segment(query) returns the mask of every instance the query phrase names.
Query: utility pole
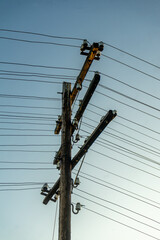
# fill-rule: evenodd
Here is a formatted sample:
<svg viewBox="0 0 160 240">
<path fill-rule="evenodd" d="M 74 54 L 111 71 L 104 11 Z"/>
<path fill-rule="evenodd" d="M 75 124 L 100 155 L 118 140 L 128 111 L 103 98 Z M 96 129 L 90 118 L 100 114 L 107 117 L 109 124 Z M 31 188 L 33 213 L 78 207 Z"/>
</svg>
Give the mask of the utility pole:
<svg viewBox="0 0 160 240">
<path fill-rule="evenodd" d="M 61 147 L 62 145 L 61 160 L 60 187 L 60 202 L 59 221 L 59 240 L 70 240 L 71 238 L 71 105 L 70 98 L 71 88 L 71 84 L 69 83 L 64 82 L 63 85 L 62 106 L 62 126 Z"/>
<path fill-rule="evenodd" d="M 44 184 L 41 190 L 41 194 L 45 196 L 43 203 L 46 205 L 50 201 L 56 201 L 59 194 L 60 196 L 59 225 L 59 240 L 71 240 L 71 193 L 72 187 L 71 173 L 72 169 L 77 165 L 80 160 L 86 153 L 90 147 L 102 132 L 105 128 L 117 115 L 116 111 L 109 110 L 92 133 L 86 140 L 83 145 L 75 156 L 71 159 L 71 138 L 74 132 L 78 128 L 78 124 L 100 80 L 100 76 L 98 72 L 96 72 L 82 101 L 76 113 L 74 118 L 71 123 L 71 107 L 76 98 L 77 94 L 82 89 L 82 84 L 89 69 L 94 59 L 95 60 L 100 60 L 100 52 L 103 51 L 103 43 L 94 43 L 90 47 L 85 39 L 81 47 L 81 54 L 87 56 L 87 57 L 74 85 L 71 92 L 71 84 L 63 82 L 62 105 L 62 116 L 59 116 L 54 133 L 58 135 L 61 129 L 61 145 L 54 159 L 53 164 L 56 164 L 58 169 L 60 169 L 60 178 L 56 182 L 50 190 L 47 183 Z M 72 209 L 73 213 L 77 214 L 81 208 L 81 204 L 77 202 L 76 207 L 76 212 Z M 76 140 L 77 142 L 80 138 L 78 133 Z M 72 206 L 74 208 L 73 203 Z"/>
</svg>

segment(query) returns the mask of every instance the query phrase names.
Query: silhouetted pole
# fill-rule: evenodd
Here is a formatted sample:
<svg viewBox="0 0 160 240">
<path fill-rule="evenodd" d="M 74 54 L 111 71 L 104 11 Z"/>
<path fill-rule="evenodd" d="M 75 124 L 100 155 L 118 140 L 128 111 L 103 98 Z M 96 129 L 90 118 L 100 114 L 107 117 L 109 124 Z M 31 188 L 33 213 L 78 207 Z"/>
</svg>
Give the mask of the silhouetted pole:
<svg viewBox="0 0 160 240">
<path fill-rule="evenodd" d="M 65 83 L 64 81 L 63 85 L 62 106 L 62 129 L 61 144 L 62 148 L 61 161 L 61 165 L 60 170 L 61 168 L 60 185 L 60 203 L 59 222 L 59 240 L 70 240 L 71 238 L 71 105 L 70 98 L 71 88 L 71 84 L 69 83 Z"/>
</svg>

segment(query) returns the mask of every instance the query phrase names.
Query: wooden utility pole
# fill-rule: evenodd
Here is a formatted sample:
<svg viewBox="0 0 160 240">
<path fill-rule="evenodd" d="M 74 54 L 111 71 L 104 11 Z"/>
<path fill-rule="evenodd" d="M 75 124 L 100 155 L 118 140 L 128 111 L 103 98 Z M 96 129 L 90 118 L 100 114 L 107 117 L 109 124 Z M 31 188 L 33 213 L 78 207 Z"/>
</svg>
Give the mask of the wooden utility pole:
<svg viewBox="0 0 160 240">
<path fill-rule="evenodd" d="M 61 142 L 62 146 L 61 159 L 61 165 L 60 170 L 61 168 L 60 185 L 60 202 L 59 223 L 59 240 L 70 240 L 71 238 L 71 103 L 70 98 L 71 88 L 71 84 L 69 83 L 64 82 L 63 85 L 62 106 L 62 131 Z"/>
</svg>

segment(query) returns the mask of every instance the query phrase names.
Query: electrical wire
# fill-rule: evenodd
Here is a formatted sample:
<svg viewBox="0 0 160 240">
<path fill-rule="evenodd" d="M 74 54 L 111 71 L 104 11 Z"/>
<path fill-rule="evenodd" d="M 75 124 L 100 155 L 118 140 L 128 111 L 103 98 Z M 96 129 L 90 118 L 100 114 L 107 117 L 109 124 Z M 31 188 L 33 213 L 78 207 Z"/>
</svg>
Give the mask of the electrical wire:
<svg viewBox="0 0 160 240">
<path fill-rule="evenodd" d="M 33 96 L 19 95 L 4 94 L 0 94 L 0 97 L 5 98 L 16 98 L 25 99 L 40 100 L 55 101 L 60 101 L 60 98 L 55 98 L 47 97 Z"/>
<path fill-rule="evenodd" d="M 154 236 L 144 232 L 138 229 L 128 225 L 119 221 L 104 215 L 104 214 L 99 213 L 91 209 L 87 208 L 84 206 L 83 205 L 84 210 L 85 208 L 86 210 L 91 212 L 104 218 L 106 218 L 119 224 L 129 228 L 138 232 L 154 239 L 159 240 L 160 240 L 159 238 L 154 237 Z"/>
<path fill-rule="evenodd" d="M 131 141 L 127 139 L 121 137 L 115 134 L 111 133 L 107 131 L 104 131 L 103 134 L 108 136 L 108 135 L 113 138 L 120 140 L 121 140 L 121 141 L 133 146 L 137 146 L 136 147 L 146 151 L 147 152 L 152 153 L 152 154 L 157 156 L 157 153 L 159 156 L 160 152 L 158 152 L 147 147 L 144 147 L 147 145 L 151 146 L 150 147 L 155 149 L 159 151 L 159 149 L 154 147 L 153 146 L 146 143 L 142 141 L 140 141 L 137 139 L 133 138 L 135 140 L 142 143 L 142 144 L 146 145 L 144 146 Z M 90 124 L 86 123 L 82 123 L 86 126 L 90 128 L 94 129 L 94 126 Z M 115 131 L 121 133 L 122 135 L 126 135 L 128 137 L 132 139 L 132 137 L 129 136 L 118 131 L 108 127 L 108 129 L 112 129 L 110 130 Z"/>
<path fill-rule="evenodd" d="M 110 174 L 117 177 L 130 182 L 135 184 L 139 186 L 155 192 L 158 193 L 160 193 L 160 191 L 154 189 L 149 187 L 137 182 L 130 179 L 126 178 L 125 177 L 114 173 L 103 168 L 101 168 L 92 164 L 85 162 L 85 164 L 97 169 Z"/>
<path fill-rule="evenodd" d="M 82 193 L 84 193 L 99 200 L 103 201 L 110 204 L 123 209 L 135 214 L 139 216 L 147 219 L 154 222 L 155 223 L 160 224 L 160 222 L 155 220 L 156 219 L 149 218 L 149 217 L 142 214 L 134 211 L 129 208 L 127 208 L 119 204 L 115 203 L 112 201 L 107 200 L 98 196 L 94 196 L 96 195 L 89 193 L 87 190 L 87 192 L 81 189 L 76 188 L 76 190 Z M 74 192 L 73 194 L 75 194 Z"/>
<path fill-rule="evenodd" d="M 152 117 L 156 119 L 160 120 L 160 118 L 152 114 L 151 114 L 139 109 L 128 104 L 116 99 L 117 98 L 114 98 L 106 94 L 100 92 L 96 90 L 95 92 L 106 97 L 115 101 L 128 107 L 140 112 L 144 114 Z"/>
<path fill-rule="evenodd" d="M 160 111 L 160 109 L 159 109 L 155 107 L 140 101 L 129 96 L 120 92 L 110 88 L 101 84 L 98 85 L 103 88 L 113 92 L 122 96 L 126 98 L 136 102 L 140 104 L 148 107 L 154 110 L 159 111 Z"/>
<path fill-rule="evenodd" d="M 46 107 L 42 106 L 34 106 L 32 105 L 33 106 L 26 105 L 28 106 L 24 105 L 26 106 L 22 105 L 15 105 L 11 104 L 13 105 L 9 104 L 4 104 L 6 105 L 2 104 L 4 105 L 0 104 L 0 107 L 7 107 L 11 108 L 9 107 L 16 108 L 22 108 L 37 109 L 45 109 L 56 110 L 60 110 L 60 107 L 50 107 L 44 106 Z"/>
<path fill-rule="evenodd" d="M 102 182 L 114 187 L 115 187 L 130 194 L 132 194 L 146 200 L 158 205 L 160 205 L 160 203 L 149 198 L 147 198 L 141 195 L 134 192 L 128 190 L 117 185 L 116 185 L 104 180 L 105 179 L 101 179 L 92 175 L 87 173 L 81 172 L 83 175 L 88 176 L 99 181 L 103 181 Z M 121 191 L 119 192 L 123 194 L 125 192 L 121 192 Z M 138 199 L 137 197 L 135 198 L 141 201 L 141 199 Z M 112 189 L 111 187 L 111 189 L 116 191 L 116 189 Z M 130 195 L 128 196 L 132 197 L 132 195 Z M 144 202 L 147 203 L 148 205 L 148 202 Z M 83 177 L 82 174 L 81 177 Z M 92 179 L 89 180 L 92 181 Z M 160 208 L 159 206 L 158 208 Z"/>
<path fill-rule="evenodd" d="M 6 37 L 0 36 L 0 39 L 9 40 L 21 42 L 36 44 L 40 44 L 53 45 L 60 46 L 69 47 L 80 48 L 80 46 L 71 44 L 67 44 L 52 42 L 38 41 L 23 39 L 16 38 Z"/>
<path fill-rule="evenodd" d="M 55 232 L 56 225 L 57 215 L 58 206 L 58 202 L 57 200 L 56 207 L 56 208 L 54 220 L 53 232 L 52 236 L 52 240 L 54 240 Z"/>
<path fill-rule="evenodd" d="M 104 142 L 100 141 L 101 140 L 105 141 L 106 143 L 107 141 L 107 145 L 111 146 L 112 146 L 112 145 L 117 147 L 115 148 L 119 148 L 119 150 L 122 150 L 133 155 L 143 159 L 147 161 L 151 162 L 155 164 L 160 165 L 160 163 L 156 161 L 141 154 L 139 154 L 131 150 L 121 146 L 121 145 L 116 144 L 110 141 L 103 138 L 99 137 L 100 140 L 96 140 L 98 141 L 94 143 L 98 144 L 97 143 L 97 142 L 100 143 L 105 144 Z M 85 130 L 82 131 L 85 132 L 89 134 L 89 132 Z M 105 145 L 101 145 L 102 147 L 106 147 L 106 145 L 104 146 Z M 160 169 L 155 168 L 158 170 L 160 170 Z"/>
<path fill-rule="evenodd" d="M 104 208 L 116 213 L 123 216 L 136 222 L 151 228 L 157 231 L 160 231 L 160 229 L 157 228 L 151 225 L 141 221 L 137 219 L 127 215 L 116 210 L 106 206 L 97 202 L 96 202 L 93 200 L 87 198 L 78 194 L 74 194 L 77 196 L 82 198 L 83 199 L 93 203 Z"/>
<path fill-rule="evenodd" d="M 8 32 L 17 33 L 26 34 L 40 36 L 52 38 L 62 39 L 75 40 L 83 41 L 85 39 L 81 38 L 72 37 L 60 36 L 50 35 L 48 34 L 40 33 L 28 31 L 23 31 L 10 29 L 6 29 L 2 28 L 4 29 L 0 29 L 0 31 L 4 32 Z"/>
<path fill-rule="evenodd" d="M 160 79 L 152 75 L 142 71 L 138 69 L 127 64 L 116 59 L 106 55 L 102 54 L 100 55 L 105 56 L 103 57 L 107 58 L 118 63 L 127 67 L 140 73 L 153 79 L 159 82 L 160 80 Z"/>
<path fill-rule="evenodd" d="M 12 78 L 0 77 L 1 80 L 10 81 L 16 81 L 31 82 L 41 83 L 48 84 L 62 84 L 62 82 L 58 82 L 54 81 L 55 82 L 46 80 L 40 80 L 28 79 Z M 70 79 L 72 78 L 61 78 L 63 77 L 57 79 L 64 80 L 75 81 L 75 78 Z"/>
<path fill-rule="evenodd" d="M 121 52 L 134 58 L 148 64 L 149 65 L 150 65 L 159 69 L 160 69 L 160 66 L 158 66 L 146 60 L 139 57 L 137 57 L 137 56 L 132 54 L 127 51 L 125 51 L 110 44 L 105 42 L 103 42 L 104 44 L 105 45 L 117 50 Z"/>
<path fill-rule="evenodd" d="M 158 100 L 160 100 L 160 98 L 156 96 L 144 91 L 140 89 L 135 87 L 123 82 L 123 81 L 120 80 L 116 78 L 101 72 L 100 73 L 100 74 L 113 80 L 122 84 L 123 85 L 124 85 L 130 88 L 140 92 L 144 94 L 149 96 Z"/>
<path fill-rule="evenodd" d="M 131 195 L 127 193 L 121 191 L 112 187 L 106 185 L 98 182 L 94 180 L 87 177 L 85 177 L 81 175 L 79 176 L 87 180 L 99 185 L 109 189 L 117 192 L 127 196 L 136 200 L 144 203 L 155 208 L 160 209 L 160 207 L 154 204 L 150 203 L 146 201 Z"/>
<path fill-rule="evenodd" d="M 0 61 L 0 64 L 9 65 L 11 65 L 23 66 L 30 67 L 43 68 L 50 69 L 65 70 L 78 71 L 82 70 L 80 69 L 75 68 L 63 67 L 52 66 L 42 65 L 35 64 L 23 63 L 14 62 L 4 61 Z M 94 72 L 93 70 L 92 72 Z"/>
<path fill-rule="evenodd" d="M 118 162 L 129 167 L 133 168 L 142 172 L 148 174 L 157 178 L 160 178 L 160 176 L 147 171 L 140 168 L 134 166 L 127 163 L 125 163 L 117 159 L 103 153 L 97 151 L 91 148 L 90 149 L 90 150 L 100 155 L 108 158 L 113 160 L 114 161 Z"/>
<path fill-rule="evenodd" d="M 42 170 L 57 170 L 57 168 L 0 168 L 0 171 L 6 170 L 4 171 L 8 170 L 6 171 L 11 170 L 17 170 L 15 171 L 20 170 L 27 170 L 31 171 L 32 170 L 37 170 L 35 171 L 39 170 L 37 171 Z"/>
<path fill-rule="evenodd" d="M 154 130 L 145 126 L 135 122 L 136 121 L 133 121 L 119 115 L 117 115 L 117 117 L 127 121 L 128 122 L 133 123 L 133 124 L 141 127 L 148 130 L 153 132 L 157 134 L 160 134 L 160 132 Z M 96 104 L 89 103 L 89 105 L 95 107 L 96 109 L 100 109 L 106 112 L 106 109 L 103 108 L 99 106 L 94 105 Z M 113 121 L 116 122 L 116 120 Z"/>
</svg>

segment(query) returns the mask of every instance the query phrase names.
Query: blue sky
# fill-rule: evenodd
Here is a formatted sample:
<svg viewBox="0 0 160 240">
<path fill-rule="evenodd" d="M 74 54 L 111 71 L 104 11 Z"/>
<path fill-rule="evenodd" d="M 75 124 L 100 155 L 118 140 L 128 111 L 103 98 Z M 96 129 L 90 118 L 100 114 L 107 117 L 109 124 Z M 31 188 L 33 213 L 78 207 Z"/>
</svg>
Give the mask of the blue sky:
<svg viewBox="0 0 160 240">
<path fill-rule="evenodd" d="M 100 61 L 94 61 L 91 67 L 92 71 L 102 72 L 100 84 L 136 100 L 137 102 L 102 87 L 98 86 L 89 106 L 84 115 L 81 131 L 82 139 L 73 149 L 72 156 L 77 152 L 84 139 L 92 130 L 86 124 L 96 127 L 102 116 L 110 109 L 117 110 L 118 115 L 110 124 L 106 130 L 94 144 L 88 152 L 80 174 L 81 183 L 79 189 L 87 193 L 81 192 L 75 189 L 74 193 L 81 195 L 82 197 L 72 194 L 72 201 L 81 203 L 98 214 L 82 209 L 78 215 L 72 215 L 72 239 L 76 240 L 85 239 L 135 239 L 139 240 L 160 239 L 159 228 L 160 206 L 159 197 L 160 190 L 159 185 L 159 143 L 160 137 L 159 116 L 159 91 L 160 87 L 159 68 L 146 63 L 105 45 Z M 40 194 L 42 183 L 56 181 L 59 176 L 58 170 L 52 164 L 55 153 L 60 145 L 60 136 L 54 136 L 53 132 L 56 119 L 61 112 L 61 95 L 56 93 L 62 91 L 62 85 L 63 79 L 32 76 L 26 76 L 4 75 L 5 71 L 28 72 L 40 74 L 61 75 L 71 76 L 72 87 L 79 72 L 75 70 L 35 67 L 1 63 L 5 62 L 81 69 L 86 57 L 80 55 L 79 47 L 69 47 L 13 41 L 0 38 L 0 94 L 45 97 L 39 100 L 1 97 L 0 110 L 0 170 L 0 195 L 1 199 L 0 210 L 1 214 L 0 221 L 1 238 L 5 240 L 22 238 L 26 240 L 42 239 L 51 240 L 53 235 L 53 227 L 57 205 L 51 202 L 46 206 L 42 204 L 43 198 Z M 0 0 L 0 37 L 16 38 L 37 41 L 44 41 L 81 46 L 82 41 L 50 38 L 12 32 L 6 32 L 1 29 L 6 29 L 42 33 L 57 36 L 87 39 L 90 43 L 102 41 L 132 54 L 158 66 L 160 58 L 159 44 L 160 34 L 159 28 L 160 18 L 159 12 L 160 4 L 158 0 L 148 0 L 130 1 L 122 0 L 102 1 L 42 0 L 22 1 Z M 84 80 L 84 86 L 77 100 L 82 99 L 85 93 L 88 82 Z M 37 187 L 39 189 L 29 190 L 13 191 L 5 189 L 30 188 Z M 55 239 L 58 239 L 58 216 L 56 222 Z M 33 82 L 28 80 L 39 80 L 57 82 L 52 83 Z M 40 185 L 23 186 L 29 182 L 38 182 Z M 18 170 L 13 168 L 33 168 L 38 170 Z M 90 71 L 86 78 L 91 80 L 94 74 Z M 122 62 L 133 67 L 132 69 L 115 61 Z M 8 186 L 13 184 L 21 182 L 22 186 Z M 57 98 L 60 100 L 49 100 L 44 98 Z M 73 117 L 77 108 L 76 104 L 73 110 Z M 91 179 L 101 184 L 97 184 L 84 177 Z M 36 168 L 48 168 L 48 170 L 40 170 Z M 103 171 L 87 164 L 104 169 Z M 5 135 L 24 135 L 22 136 L 3 136 Z M 143 74 L 133 69 L 133 68 L 139 69 Z M 12 115 L 11 119 L 3 115 Z M 96 204 L 92 201 L 105 206 L 106 208 Z M 25 146 L 38 144 L 42 146 Z M 24 116 L 17 119 L 13 116 Z M 30 135 L 48 135 L 46 136 L 32 136 Z M 134 88 L 127 87 L 127 83 Z M 112 57 L 114 61 L 105 56 Z M 106 78 L 103 74 L 111 76 Z M 96 198 L 86 193 L 93 194 Z M 158 162 L 155 165 L 152 160 Z M 1 168 L 12 168 L 5 170 Z M 135 199 L 139 197 L 142 201 Z M 146 92 L 151 96 L 141 92 Z M 34 121 L 33 117 L 38 117 Z M 107 208 L 112 208 L 113 212 Z M 29 81 L 20 81 L 24 79 Z"/>
</svg>

